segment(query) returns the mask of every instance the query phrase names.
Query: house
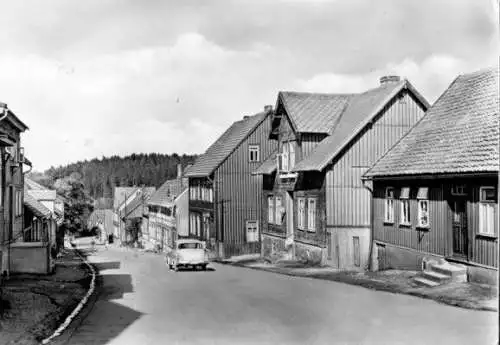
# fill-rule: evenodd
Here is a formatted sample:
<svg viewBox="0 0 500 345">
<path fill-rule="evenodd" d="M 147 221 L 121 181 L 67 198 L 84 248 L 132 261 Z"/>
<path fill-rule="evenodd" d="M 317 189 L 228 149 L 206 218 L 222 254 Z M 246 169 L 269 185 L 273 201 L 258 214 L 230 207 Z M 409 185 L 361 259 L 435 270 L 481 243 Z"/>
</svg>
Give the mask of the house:
<svg viewBox="0 0 500 345">
<path fill-rule="evenodd" d="M 12 243 L 21 238 L 23 233 L 23 214 L 24 210 L 23 205 L 24 196 L 23 177 L 23 165 L 32 165 L 24 158 L 24 150 L 21 146 L 21 134 L 29 128 L 10 110 L 6 104 L 0 102 L 0 174 L 0 261 L 1 273 L 9 274 L 11 267 L 11 260 L 10 256 Z"/>
<path fill-rule="evenodd" d="M 141 240 L 141 233 L 147 228 L 143 223 L 144 214 L 147 212 L 147 202 L 156 190 L 156 187 L 136 187 L 133 193 L 127 196 L 123 202 L 118 207 L 117 211 L 121 226 L 119 236 L 121 243 L 135 243 Z"/>
<path fill-rule="evenodd" d="M 104 243 L 108 240 L 108 236 L 113 234 L 113 229 L 114 227 L 113 222 L 114 212 L 110 209 L 95 209 L 90 215 L 87 221 L 87 229 L 97 229 L 97 236 L 100 243 Z"/>
<path fill-rule="evenodd" d="M 58 214 L 60 210 L 56 207 L 57 201 L 56 191 L 45 187 L 28 178 L 24 178 L 24 196 L 23 203 L 24 207 L 23 218 L 23 233 L 11 245 L 10 251 L 11 259 L 10 268 L 11 272 L 47 274 L 53 272 L 55 265 L 55 255 L 57 252 L 57 241 L 58 225 L 61 224 L 61 218 Z"/>
<path fill-rule="evenodd" d="M 124 224 L 123 220 L 121 220 L 119 216 L 119 212 L 118 208 L 125 202 L 125 200 L 137 190 L 137 187 L 115 187 L 113 193 L 113 209 L 114 213 L 113 218 L 113 237 L 117 240 L 121 238 L 120 235 L 124 228 Z"/>
<path fill-rule="evenodd" d="M 458 76 L 430 109 L 421 121 L 364 175 L 371 182 L 373 191 L 373 254 L 374 269 L 400 268 L 405 269 L 422 269 L 427 261 L 436 260 L 443 262 L 464 264 L 470 281 L 496 282 L 498 272 L 498 236 L 499 110 L 499 76 L 498 67 Z"/>
<path fill-rule="evenodd" d="M 263 244 L 262 255 L 269 258 L 299 260 L 349 270 L 362 270 L 367 266 L 370 240 L 370 206 L 371 194 L 362 184 L 361 177 L 365 171 L 415 124 L 421 119 L 428 107 L 428 103 L 407 80 L 402 80 L 395 75 L 380 78 L 380 86 L 362 93 L 352 94 L 327 94 L 292 92 L 279 92 L 269 138 L 276 142 L 279 151 L 253 173 L 264 176 L 264 201 L 262 237 Z"/>
<path fill-rule="evenodd" d="M 208 248 L 213 256 L 226 257 L 243 254 L 256 253 L 260 251 L 260 217 L 262 206 L 262 177 L 250 175 L 276 148 L 276 143 L 267 139 L 271 126 L 272 106 L 266 106 L 263 112 L 252 116 L 246 116 L 242 119 L 233 123 L 195 162 L 186 174 L 189 179 L 189 236 L 206 241 Z"/>
<path fill-rule="evenodd" d="M 142 232 L 143 244 L 144 248 L 156 248 L 163 251 L 167 246 L 172 247 L 175 240 L 179 237 L 187 237 L 189 233 L 189 214 L 188 209 L 189 205 L 188 184 L 188 178 L 183 176 L 182 167 L 179 163 L 177 178 L 168 180 L 160 186 L 147 202 L 148 211 L 147 216 L 147 231 Z"/>
</svg>

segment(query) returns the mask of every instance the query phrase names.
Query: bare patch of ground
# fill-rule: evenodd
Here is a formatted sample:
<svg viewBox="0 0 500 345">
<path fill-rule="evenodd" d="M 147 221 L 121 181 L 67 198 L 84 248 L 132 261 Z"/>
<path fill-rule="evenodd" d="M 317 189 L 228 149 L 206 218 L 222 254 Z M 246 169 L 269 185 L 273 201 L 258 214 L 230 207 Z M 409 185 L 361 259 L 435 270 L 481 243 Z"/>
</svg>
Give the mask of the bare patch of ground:
<svg viewBox="0 0 500 345">
<path fill-rule="evenodd" d="M 76 306 L 86 293 L 90 282 L 90 276 L 87 268 L 74 250 L 63 250 L 62 255 L 56 262 L 56 271 L 50 275 L 40 275 L 24 274 L 14 275 L 4 282 L 2 300 L 6 306 L 0 319 L 0 344 L 19 345 L 38 344 L 40 340 L 49 336 Z"/>
</svg>

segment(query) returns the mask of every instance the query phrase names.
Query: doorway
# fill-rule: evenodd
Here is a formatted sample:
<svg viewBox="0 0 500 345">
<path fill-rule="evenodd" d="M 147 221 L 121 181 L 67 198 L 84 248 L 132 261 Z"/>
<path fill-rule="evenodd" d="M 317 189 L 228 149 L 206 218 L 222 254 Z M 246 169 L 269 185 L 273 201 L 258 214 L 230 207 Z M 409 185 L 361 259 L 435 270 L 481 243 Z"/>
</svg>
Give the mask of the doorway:
<svg viewBox="0 0 500 345">
<path fill-rule="evenodd" d="M 453 256 L 455 256 L 466 259 L 468 258 L 468 233 L 467 214 L 466 210 L 467 203 L 465 199 L 456 199 L 452 201 L 452 216 L 453 250 Z"/>
</svg>

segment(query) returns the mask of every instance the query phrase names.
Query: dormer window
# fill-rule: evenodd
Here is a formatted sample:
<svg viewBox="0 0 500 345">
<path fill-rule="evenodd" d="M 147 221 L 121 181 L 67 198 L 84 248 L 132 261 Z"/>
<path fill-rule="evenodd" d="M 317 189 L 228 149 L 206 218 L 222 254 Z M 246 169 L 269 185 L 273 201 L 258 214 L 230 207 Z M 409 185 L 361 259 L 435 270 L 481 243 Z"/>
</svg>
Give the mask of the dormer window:
<svg viewBox="0 0 500 345">
<path fill-rule="evenodd" d="M 259 145 L 249 145 L 249 162 L 259 162 L 260 160 L 260 149 Z"/>
<path fill-rule="evenodd" d="M 294 168 L 295 162 L 295 141 L 291 141 L 289 142 L 283 142 L 281 152 L 278 156 L 278 168 L 279 172 L 286 174 L 290 172 Z"/>
</svg>

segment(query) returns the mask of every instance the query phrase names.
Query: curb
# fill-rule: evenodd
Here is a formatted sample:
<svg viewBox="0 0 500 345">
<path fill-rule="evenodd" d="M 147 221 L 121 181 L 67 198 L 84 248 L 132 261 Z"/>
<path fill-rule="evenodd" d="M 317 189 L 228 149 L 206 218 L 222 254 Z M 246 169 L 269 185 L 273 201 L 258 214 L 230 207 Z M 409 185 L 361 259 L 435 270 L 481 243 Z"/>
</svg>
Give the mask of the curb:
<svg viewBox="0 0 500 345">
<path fill-rule="evenodd" d="M 95 289 L 96 276 L 96 272 L 93 266 L 81 255 L 79 251 L 75 249 L 75 251 L 82 260 L 90 269 L 92 274 L 92 278 L 91 280 L 89 289 L 85 295 L 69 316 L 67 316 L 64 322 L 48 337 L 42 340 L 40 344 L 47 344 L 51 341 L 56 337 L 60 336 L 64 331 L 70 324 L 75 317 L 79 314 L 81 310 L 85 305 L 90 297 L 93 293 Z"/>
</svg>

